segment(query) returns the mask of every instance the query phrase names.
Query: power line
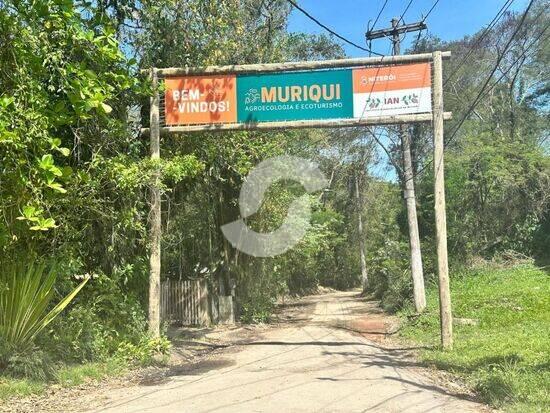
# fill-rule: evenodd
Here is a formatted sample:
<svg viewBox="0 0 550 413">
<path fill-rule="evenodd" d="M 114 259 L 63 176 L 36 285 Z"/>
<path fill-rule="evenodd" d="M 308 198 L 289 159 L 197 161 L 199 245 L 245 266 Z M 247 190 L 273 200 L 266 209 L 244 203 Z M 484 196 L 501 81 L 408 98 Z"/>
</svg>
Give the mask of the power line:
<svg viewBox="0 0 550 413">
<path fill-rule="evenodd" d="M 421 23 L 424 23 L 435 8 L 440 1 L 441 0 L 435 0 L 435 1 L 432 6 L 428 11 L 426 15 L 422 18 Z M 415 50 L 421 38 L 423 30 L 420 30 L 417 37 L 413 47 L 413 50 Z M 407 6 L 405 10 L 401 16 L 400 21 L 402 20 L 405 14 L 408 10 L 413 0 L 411 0 Z M 405 35 L 406 37 L 406 32 Z"/>
<path fill-rule="evenodd" d="M 339 34 L 327 26 L 322 23 L 308 12 L 304 9 L 299 6 L 294 0 L 287 0 L 291 5 L 302 13 L 311 20 L 324 29 L 333 35 L 346 43 L 355 47 L 361 50 L 380 56 L 384 56 L 384 55 L 373 51 L 367 48 L 363 47 Z"/>
<path fill-rule="evenodd" d="M 385 1 L 382 6 L 372 26 L 373 27 L 368 30 L 373 30 L 375 27 L 378 21 L 386 6 L 388 2 L 388 0 L 385 0 Z"/>
<path fill-rule="evenodd" d="M 516 59 L 501 75 L 481 97 L 485 97 L 489 93 L 490 93 L 495 86 L 499 84 L 499 83 L 512 69 L 519 61 L 525 57 L 527 57 L 527 53 L 531 47 L 539 41 L 550 26 L 548 24 L 541 32 L 525 49 Z"/>
<path fill-rule="evenodd" d="M 398 26 L 401 21 L 402 21 L 404 17 L 414 0 L 410 0 L 405 9 L 401 15 L 397 23 Z"/>
<path fill-rule="evenodd" d="M 483 98 L 495 88 L 505 76 L 509 75 L 508 74 L 519 61 L 525 57 L 530 48 L 536 44 L 548 29 L 550 26 L 546 26 L 542 32 L 538 35 L 536 39 L 531 42 L 527 47 L 516 59 L 501 75 L 488 89 L 481 94 L 480 99 Z M 456 130 L 448 140 L 446 144 L 450 143 L 456 134 Z"/>
<path fill-rule="evenodd" d="M 546 26 L 544 30 L 532 41 L 520 55 L 500 77 L 486 90 L 491 80 L 498 69 L 500 64 L 512 42 L 523 25 L 530 9 L 535 1 L 531 0 L 515 30 L 508 41 L 500 55 L 498 57 L 495 66 L 491 72 L 471 106 L 463 117 L 449 139 L 445 143 L 445 147 L 454 139 L 458 131 L 462 126 L 464 122 L 477 105 L 482 98 L 494 88 L 527 53 L 531 47 L 532 47 L 539 41 L 550 26 Z M 508 0 L 502 7 L 494 18 L 473 46 L 474 47 L 482 40 L 500 17 L 507 10 L 514 0 Z M 415 175 L 418 176 L 434 162 L 431 158 Z M 463 64 L 470 53 L 469 52 L 460 65 Z M 451 77 L 452 75 L 447 78 L 446 83 Z M 430 14 L 434 7 L 427 13 Z"/>
<path fill-rule="evenodd" d="M 523 57 L 527 55 L 528 51 L 542 38 L 545 33 L 550 27 L 548 24 L 541 32 L 525 49 L 516 59 L 489 88 L 485 91 L 483 93 L 480 98 L 484 97 L 494 89 L 499 83 L 512 69 Z M 415 176 L 419 175 L 425 170 L 433 163 L 433 159 L 430 159 L 425 165 L 416 172 Z M 451 141 L 455 137 L 456 133 L 452 133 L 454 134 L 449 138 L 445 144 L 446 147 Z"/>
<path fill-rule="evenodd" d="M 421 22 L 424 23 L 435 8 L 440 1 L 441 0 L 435 0 L 435 1 L 432 6 L 427 13 L 422 19 Z M 415 42 L 413 46 L 413 50 L 417 50 L 416 49 L 420 41 L 423 31 L 424 30 L 420 30 L 417 37 Z"/>
<path fill-rule="evenodd" d="M 421 22 L 424 23 L 435 8 L 440 1 L 441 0 L 436 0 L 425 16 L 423 17 Z M 420 41 L 423 32 L 424 31 L 420 30 L 417 37 L 413 47 L 413 50 L 417 50 L 416 49 Z"/>
<path fill-rule="evenodd" d="M 405 24 L 404 17 L 414 0 L 410 0 L 402 14 L 401 13 L 400 17 L 397 22 L 396 27 L 399 26 L 399 25 L 402 20 L 404 25 Z M 406 31 L 405 31 L 402 38 L 398 39 L 400 43 L 404 42 L 408 32 Z M 420 33 L 421 31 L 423 29 L 420 29 Z M 421 25 L 423 22 L 422 20 Z"/>
<path fill-rule="evenodd" d="M 420 41 L 422 34 L 423 30 L 419 30 L 419 32 L 415 42 L 413 46 L 413 52 L 416 52 L 416 49 Z"/>
<path fill-rule="evenodd" d="M 436 0 L 430 9 L 422 20 L 423 22 L 427 19 L 439 2 L 441 0 Z"/>
<path fill-rule="evenodd" d="M 456 74 L 476 48 L 486 36 L 490 31 L 496 23 L 504 14 L 511 5 L 515 0 L 506 0 L 506 1 L 489 24 L 475 42 L 469 49 L 467 53 L 458 65 L 445 80 L 443 83 L 444 85 Z"/>
<path fill-rule="evenodd" d="M 455 129 L 451 136 L 448 140 L 447 144 L 455 137 L 458 131 L 472 111 L 474 110 L 477 104 L 484 93 L 487 86 L 490 82 L 493 76 L 497 71 L 500 64 L 512 42 L 524 23 L 528 13 L 534 3 L 534 0 L 530 0 L 529 4 L 526 9 L 522 16 L 520 21 L 517 26 L 514 32 L 509 39 L 497 60 L 496 64 L 485 82 L 482 87 L 476 98 L 470 106 L 467 112 L 461 119 L 458 125 Z"/>
</svg>

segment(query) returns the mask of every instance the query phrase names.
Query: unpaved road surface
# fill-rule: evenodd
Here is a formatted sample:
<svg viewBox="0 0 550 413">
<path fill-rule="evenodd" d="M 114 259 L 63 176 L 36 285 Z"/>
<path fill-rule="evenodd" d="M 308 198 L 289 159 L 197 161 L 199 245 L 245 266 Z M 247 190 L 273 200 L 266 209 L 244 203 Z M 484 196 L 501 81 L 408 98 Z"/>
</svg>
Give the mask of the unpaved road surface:
<svg viewBox="0 0 550 413">
<path fill-rule="evenodd" d="M 276 327 L 265 329 L 260 336 L 250 340 L 245 340 L 236 347 L 216 354 L 193 369 L 184 369 L 161 380 L 144 384 L 109 390 L 93 402 L 101 404 L 87 411 L 104 412 L 333 412 L 469 412 L 488 411 L 485 407 L 450 392 L 433 381 L 426 370 L 420 369 L 405 349 L 389 349 L 377 342 L 366 338 L 374 335 L 358 334 L 356 326 L 363 326 L 368 331 L 369 319 L 376 328 L 376 312 L 355 293 L 332 293 L 308 298 L 289 307 L 284 323 Z"/>
</svg>

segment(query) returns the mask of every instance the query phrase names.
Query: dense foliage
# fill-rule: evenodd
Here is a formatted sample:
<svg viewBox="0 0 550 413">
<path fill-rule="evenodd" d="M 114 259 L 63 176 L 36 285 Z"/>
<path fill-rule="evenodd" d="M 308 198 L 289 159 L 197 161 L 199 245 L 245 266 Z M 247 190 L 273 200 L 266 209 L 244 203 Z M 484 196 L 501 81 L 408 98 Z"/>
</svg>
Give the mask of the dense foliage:
<svg viewBox="0 0 550 413">
<path fill-rule="evenodd" d="M 503 19 L 485 34 L 483 30 L 473 36 L 446 43 L 430 35 L 416 42 L 411 52 L 422 52 L 436 50 L 452 50 L 453 58 L 444 66 L 445 109 L 453 112 L 453 120 L 445 124 L 445 142 L 448 243 L 451 264 L 457 267 L 464 266 L 477 257 L 490 258 L 504 251 L 510 250 L 520 254 L 536 257 L 538 263 L 547 264 L 550 254 L 549 242 L 550 202 L 550 165 L 548 133 L 548 80 L 545 73 L 550 51 L 545 22 L 548 21 L 548 1 L 537 1 L 533 6 L 526 19 L 525 25 L 514 35 L 522 14 L 506 13 Z M 409 128 L 413 138 L 413 159 L 425 275 L 428 280 L 435 281 L 433 184 L 431 132 L 427 126 L 417 126 Z M 410 295 L 409 274 L 402 277 L 401 288 L 397 282 L 387 286 L 388 309 L 399 307 Z M 400 262 L 402 272 L 408 270 L 407 257 L 385 248 L 385 254 L 394 256 L 384 266 L 383 272 Z M 399 147 L 391 130 L 389 150 L 395 164 L 399 167 Z M 402 234 L 406 234 L 406 216 L 402 208 L 398 218 Z M 398 275 L 396 269 L 391 272 L 394 277 Z M 495 65 L 502 54 L 501 64 Z M 377 284 L 374 288 L 379 291 L 381 285 Z M 511 38 L 510 47 L 504 49 Z"/>
</svg>

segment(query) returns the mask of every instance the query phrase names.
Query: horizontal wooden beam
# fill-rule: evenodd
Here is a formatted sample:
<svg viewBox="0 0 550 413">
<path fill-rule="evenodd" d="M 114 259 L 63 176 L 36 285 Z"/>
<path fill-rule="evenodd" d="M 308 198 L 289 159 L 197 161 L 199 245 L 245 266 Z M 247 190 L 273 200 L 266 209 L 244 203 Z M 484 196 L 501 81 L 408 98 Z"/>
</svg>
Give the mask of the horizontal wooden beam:
<svg viewBox="0 0 550 413">
<path fill-rule="evenodd" d="M 427 29 L 427 25 L 423 22 L 417 22 L 419 23 L 406 24 L 393 28 L 389 28 L 377 30 L 371 30 L 366 33 L 366 40 L 372 40 L 380 38 L 392 36 L 394 34 L 400 34 L 414 31 L 423 30 Z"/>
<path fill-rule="evenodd" d="M 194 67 L 174 68 L 158 68 L 157 73 L 159 77 L 166 77 L 209 74 L 245 74 L 310 70 L 337 68 L 344 68 L 368 66 L 385 65 L 408 63 L 430 62 L 434 59 L 432 53 L 391 56 L 372 57 L 315 61 L 294 62 L 238 65 Z M 450 58 L 451 51 L 442 52 L 442 58 Z M 141 73 L 150 73 L 149 69 L 142 69 Z"/>
<path fill-rule="evenodd" d="M 196 125 L 166 126 L 160 128 L 161 134 L 180 133 L 201 132 L 208 131 L 212 132 L 221 131 L 248 130 L 265 130 L 288 129 L 313 128 L 326 128 L 355 127 L 381 125 L 402 124 L 424 122 L 432 122 L 432 113 L 425 113 L 423 114 L 416 114 L 370 117 L 359 119 L 321 120 L 293 121 L 267 122 L 261 123 L 245 123 Z M 448 120 L 452 119 L 452 112 L 444 112 L 444 119 Z M 141 133 L 146 136 L 150 133 L 149 128 L 142 128 Z"/>
</svg>

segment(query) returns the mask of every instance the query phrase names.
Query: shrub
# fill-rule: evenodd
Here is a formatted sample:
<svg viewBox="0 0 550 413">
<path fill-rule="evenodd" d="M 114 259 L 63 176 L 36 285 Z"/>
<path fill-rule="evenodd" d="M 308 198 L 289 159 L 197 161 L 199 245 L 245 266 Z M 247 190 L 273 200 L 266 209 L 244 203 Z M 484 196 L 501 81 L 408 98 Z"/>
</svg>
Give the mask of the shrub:
<svg viewBox="0 0 550 413">
<path fill-rule="evenodd" d="M 43 345 L 49 347 L 56 357 L 67 362 L 98 361 L 105 360 L 112 351 L 109 345 L 109 337 L 111 333 L 108 328 L 104 320 L 100 319 L 93 305 L 77 304 L 63 317 L 61 317 L 53 324 L 49 337 L 45 338 Z"/>
<path fill-rule="evenodd" d="M 157 338 L 144 338 L 137 344 L 126 342 L 121 343 L 116 351 L 115 358 L 132 364 L 147 365 L 152 364 L 156 356 L 161 356 L 165 361 L 168 356 L 170 347 L 170 341 L 165 337 L 162 336 Z"/>
<path fill-rule="evenodd" d="M 146 337 L 146 315 L 137 298 L 125 292 L 118 281 L 117 274 L 110 276 L 99 274 L 93 281 L 93 289 L 89 289 L 86 295 L 82 295 L 79 300 L 65 316 L 58 319 L 53 327 L 47 343 L 59 358 L 76 362 L 87 361 L 101 361 L 105 360 L 117 352 L 120 344 L 126 342 L 138 344 Z"/>
<path fill-rule="evenodd" d="M 52 377 L 54 373 L 54 368 L 50 356 L 46 353 L 36 348 L 28 348 L 22 352 L 12 352 L 7 361 L 6 372 L 10 375 L 16 377 L 23 377 L 31 379 L 44 381 Z"/>
<path fill-rule="evenodd" d="M 54 297 L 54 286 L 57 276 L 56 266 L 50 266 L 47 272 L 45 264 L 32 262 L 25 264 L 20 261 L 12 261 L 5 263 L 0 263 L 0 286 L 0 336 L 3 340 L 0 344 L 0 367 L 12 368 L 13 372 L 21 372 L 32 371 L 31 365 L 38 366 L 33 347 L 36 337 L 65 309 L 86 283 L 88 279 L 84 279 L 80 284 L 50 309 L 50 304 Z"/>
<path fill-rule="evenodd" d="M 387 311 L 393 312 L 399 310 L 412 297 L 412 284 L 410 274 L 408 256 L 408 250 L 406 244 L 392 241 L 387 241 L 384 246 L 376 251 L 373 257 L 369 259 L 369 291 L 373 293 L 375 297 L 381 300 L 382 307 Z"/>
<path fill-rule="evenodd" d="M 242 303 L 241 308 L 241 321 L 248 324 L 253 323 L 266 323 L 270 321 L 274 305 L 273 301 L 270 297 L 264 296 L 258 296 L 253 298 L 249 298 L 246 302 Z"/>
</svg>

